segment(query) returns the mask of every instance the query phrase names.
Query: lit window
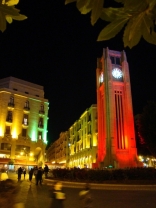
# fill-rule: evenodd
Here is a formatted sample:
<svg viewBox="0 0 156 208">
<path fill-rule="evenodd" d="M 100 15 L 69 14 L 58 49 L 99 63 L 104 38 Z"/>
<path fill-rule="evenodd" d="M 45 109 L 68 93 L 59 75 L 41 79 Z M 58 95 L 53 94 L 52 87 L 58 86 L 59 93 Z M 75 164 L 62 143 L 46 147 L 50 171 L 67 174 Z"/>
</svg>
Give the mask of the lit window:
<svg viewBox="0 0 156 208">
<path fill-rule="evenodd" d="M 26 127 L 28 124 L 28 115 L 26 114 L 25 113 L 23 119 L 23 123 Z"/>
<path fill-rule="evenodd" d="M 39 128 L 43 128 L 43 118 L 40 118 L 39 121 L 38 126 Z"/>
<path fill-rule="evenodd" d="M 41 140 L 42 140 L 42 132 L 38 132 L 38 139 Z"/>
</svg>

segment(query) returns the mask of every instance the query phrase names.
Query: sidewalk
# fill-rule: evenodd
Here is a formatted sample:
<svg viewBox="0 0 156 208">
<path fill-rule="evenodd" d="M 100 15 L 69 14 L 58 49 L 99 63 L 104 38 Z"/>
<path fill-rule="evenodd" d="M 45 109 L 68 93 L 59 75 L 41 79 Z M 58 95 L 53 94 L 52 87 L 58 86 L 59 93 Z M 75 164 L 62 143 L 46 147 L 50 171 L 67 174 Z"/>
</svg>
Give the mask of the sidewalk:
<svg viewBox="0 0 156 208">
<path fill-rule="evenodd" d="M 17 183 L 20 187 L 20 191 L 19 192 L 16 196 L 15 201 L 16 203 L 20 203 L 20 205 L 15 207 L 16 208 L 40 208 L 49 207 L 51 200 L 49 192 L 49 189 L 52 187 L 54 180 L 48 179 L 44 179 L 44 176 L 43 179 L 43 184 L 41 185 L 36 186 L 35 182 L 35 178 L 33 178 L 31 186 L 30 187 L 30 183 L 28 180 L 28 174 L 26 174 L 26 176 L 25 181 L 23 176 L 22 174 L 22 178 L 20 182 L 18 182 L 17 178 L 17 174 L 13 173 L 9 173 L 9 178 L 15 180 L 13 181 L 17 181 Z M 144 191 L 156 191 L 156 185 L 129 185 L 109 184 L 95 184 L 91 183 L 91 189 L 96 190 L 96 189 L 103 190 L 125 190 Z M 64 187 L 71 188 L 80 188 L 84 187 L 84 183 L 78 182 L 72 182 L 62 181 Z"/>
<path fill-rule="evenodd" d="M 28 174 L 26 174 L 26 177 L 24 181 L 23 174 L 20 182 L 18 182 L 17 178 L 17 174 L 13 173 L 10 173 L 8 174 L 10 179 L 17 181 L 18 185 L 20 186 L 20 190 L 18 194 L 16 196 L 15 201 L 17 204 L 20 203 L 20 205 L 15 207 L 22 208 L 28 208 L 26 207 L 33 208 L 42 208 L 46 206 L 47 207 L 49 207 L 51 201 L 49 193 L 49 188 L 43 181 L 43 184 L 41 185 L 36 186 L 35 182 L 35 178 L 33 178 L 31 186 L 30 187 L 30 183 L 28 180 Z"/>
</svg>

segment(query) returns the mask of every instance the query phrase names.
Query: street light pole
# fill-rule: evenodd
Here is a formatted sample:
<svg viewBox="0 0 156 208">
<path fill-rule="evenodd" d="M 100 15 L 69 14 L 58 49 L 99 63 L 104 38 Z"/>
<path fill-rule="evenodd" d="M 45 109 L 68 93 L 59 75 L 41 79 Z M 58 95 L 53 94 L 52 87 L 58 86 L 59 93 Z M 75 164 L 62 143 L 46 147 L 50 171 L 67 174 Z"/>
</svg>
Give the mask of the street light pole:
<svg viewBox="0 0 156 208">
<path fill-rule="evenodd" d="M 24 150 L 26 157 L 26 167 L 28 170 L 27 165 L 28 154 L 25 147 Z"/>
</svg>

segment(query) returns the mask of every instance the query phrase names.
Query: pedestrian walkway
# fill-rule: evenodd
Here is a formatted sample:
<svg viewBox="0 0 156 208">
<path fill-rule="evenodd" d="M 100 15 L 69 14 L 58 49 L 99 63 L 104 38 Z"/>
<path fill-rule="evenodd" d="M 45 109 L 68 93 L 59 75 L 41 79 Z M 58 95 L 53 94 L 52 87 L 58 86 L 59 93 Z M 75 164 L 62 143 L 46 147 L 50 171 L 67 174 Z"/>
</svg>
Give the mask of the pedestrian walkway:
<svg viewBox="0 0 156 208">
<path fill-rule="evenodd" d="M 43 180 L 43 184 L 41 185 L 36 186 L 35 179 L 34 177 L 31 184 L 31 186 L 28 178 L 28 173 L 26 176 L 24 181 L 24 179 L 23 174 L 20 182 L 18 182 L 17 178 L 17 174 L 13 173 L 9 173 L 9 178 L 14 180 L 17 181 L 17 185 L 21 186 L 20 187 L 18 194 L 16 196 L 15 201 L 18 205 L 19 204 L 21 205 L 16 207 L 24 208 L 22 206 L 23 203 L 24 207 L 25 208 L 44 208 L 46 204 L 46 207 L 49 207 L 51 200 L 49 192 L 50 187 L 45 184 Z"/>
<path fill-rule="evenodd" d="M 43 177 L 43 184 L 41 185 L 36 186 L 35 179 L 36 178 L 33 178 L 31 186 L 28 178 L 28 174 L 26 174 L 25 181 L 22 173 L 21 181 L 19 183 L 17 178 L 17 174 L 13 173 L 9 173 L 9 178 L 12 179 L 17 182 L 17 186 L 18 184 L 20 189 L 18 193 L 15 197 L 15 202 L 21 205 L 14 208 L 49 208 L 52 199 L 50 197 L 50 190 L 52 187 L 54 181 L 53 180 L 45 179 Z M 90 184 L 92 189 L 96 192 L 96 189 L 103 190 L 114 190 L 112 191 L 119 190 L 125 190 L 130 191 L 134 190 L 139 191 L 156 191 L 156 185 L 126 185 L 106 184 Z M 76 203 L 77 204 L 76 208 L 78 207 L 78 203 L 79 203 L 78 198 L 78 193 L 80 189 L 84 186 L 84 183 L 76 182 L 68 182 L 63 181 L 63 187 L 65 187 L 67 192 L 67 196 L 70 196 L 72 195 L 72 200 L 68 197 L 65 201 L 65 207 L 72 208 L 74 203 Z"/>
</svg>

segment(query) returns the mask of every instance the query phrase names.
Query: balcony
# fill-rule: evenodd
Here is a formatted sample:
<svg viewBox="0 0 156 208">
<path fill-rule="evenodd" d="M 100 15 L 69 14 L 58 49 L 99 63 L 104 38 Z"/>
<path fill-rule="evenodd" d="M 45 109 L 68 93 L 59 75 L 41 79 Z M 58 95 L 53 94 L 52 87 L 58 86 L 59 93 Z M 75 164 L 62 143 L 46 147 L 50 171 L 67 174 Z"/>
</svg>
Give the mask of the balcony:
<svg viewBox="0 0 156 208">
<path fill-rule="evenodd" d="M 43 129 L 44 127 L 44 125 L 42 124 L 38 124 L 38 129 Z"/>
<path fill-rule="evenodd" d="M 9 110 L 10 108 L 13 109 L 15 105 L 14 103 L 9 102 L 8 105 Z"/>
<path fill-rule="evenodd" d="M 93 133 L 90 131 L 89 130 L 87 134 L 90 135 Z"/>
<path fill-rule="evenodd" d="M 45 111 L 43 110 L 39 110 L 39 114 L 41 115 L 45 115 Z"/>
<path fill-rule="evenodd" d="M 7 120 L 6 118 L 6 125 L 10 126 L 12 124 L 13 120 L 12 118 L 8 118 Z"/>
<path fill-rule="evenodd" d="M 27 107 L 27 106 L 23 108 L 24 112 L 27 113 L 30 111 L 30 107 Z"/>
<path fill-rule="evenodd" d="M 23 122 L 22 125 L 23 128 L 27 128 L 29 124 L 28 122 Z"/>
</svg>

